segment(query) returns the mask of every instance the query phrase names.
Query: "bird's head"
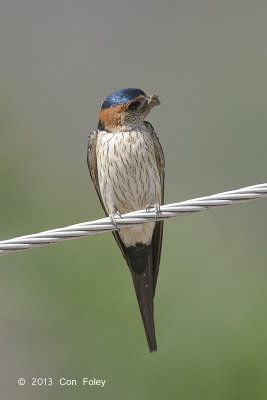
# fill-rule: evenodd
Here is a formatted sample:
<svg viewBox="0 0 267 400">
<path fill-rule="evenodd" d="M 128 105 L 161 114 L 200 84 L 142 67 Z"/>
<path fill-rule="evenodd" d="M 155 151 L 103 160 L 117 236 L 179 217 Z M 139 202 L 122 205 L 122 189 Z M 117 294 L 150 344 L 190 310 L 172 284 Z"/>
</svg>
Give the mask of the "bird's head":
<svg viewBox="0 0 267 400">
<path fill-rule="evenodd" d="M 102 104 L 100 114 L 98 129 L 110 132 L 122 131 L 127 130 L 131 130 L 136 128 L 143 123 L 144 119 L 153 107 L 160 104 L 160 102 L 157 95 L 153 95 L 147 96 L 142 90 L 133 88 L 129 88 L 116 91 L 109 95 Z"/>
</svg>

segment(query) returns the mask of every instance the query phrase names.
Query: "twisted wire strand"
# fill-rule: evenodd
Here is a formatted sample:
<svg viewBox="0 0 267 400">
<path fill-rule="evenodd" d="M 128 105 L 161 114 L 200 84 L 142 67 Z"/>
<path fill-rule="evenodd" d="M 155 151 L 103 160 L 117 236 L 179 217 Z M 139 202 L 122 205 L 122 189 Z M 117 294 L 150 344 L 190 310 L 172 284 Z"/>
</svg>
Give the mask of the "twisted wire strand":
<svg viewBox="0 0 267 400">
<path fill-rule="evenodd" d="M 179 202 L 160 206 L 160 212 L 156 217 L 156 211 L 154 207 L 147 210 L 141 210 L 114 217 L 116 224 L 113 223 L 109 217 L 87 222 L 77 224 L 61 228 L 49 230 L 35 234 L 17 237 L 12 239 L 0 241 L 0 255 L 8 254 L 13 252 L 25 250 L 35 247 L 47 245 L 63 241 L 87 236 L 100 233 L 117 230 L 122 227 L 129 226 L 135 224 L 141 224 L 169 218 L 216 208 L 265 197 L 267 197 L 267 183 L 263 183 L 239 189 Z"/>
</svg>

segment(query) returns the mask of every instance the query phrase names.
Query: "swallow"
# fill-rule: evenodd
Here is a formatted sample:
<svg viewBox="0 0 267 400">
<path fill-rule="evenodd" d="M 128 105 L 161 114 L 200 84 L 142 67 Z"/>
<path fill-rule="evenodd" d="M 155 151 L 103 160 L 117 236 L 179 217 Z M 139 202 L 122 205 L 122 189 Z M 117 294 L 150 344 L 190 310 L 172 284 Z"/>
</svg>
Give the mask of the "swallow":
<svg viewBox="0 0 267 400">
<path fill-rule="evenodd" d="M 102 102 L 97 130 L 90 133 L 88 140 L 87 161 L 89 172 L 105 214 L 115 221 L 114 216 L 154 206 L 156 211 L 164 202 L 164 177 L 165 163 L 164 156 L 160 142 L 151 124 L 144 120 L 153 107 L 161 104 L 157 95 L 146 95 L 144 91 L 134 88 L 125 88 L 112 93 Z M 154 317 L 154 299 L 161 255 L 163 231 L 163 221 L 158 221 L 155 217 L 155 221 L 123 228 L 112 232 L 117 243 L 130 270 L 141 314 L 150 352 L 157 351 Z"/>
</svg>

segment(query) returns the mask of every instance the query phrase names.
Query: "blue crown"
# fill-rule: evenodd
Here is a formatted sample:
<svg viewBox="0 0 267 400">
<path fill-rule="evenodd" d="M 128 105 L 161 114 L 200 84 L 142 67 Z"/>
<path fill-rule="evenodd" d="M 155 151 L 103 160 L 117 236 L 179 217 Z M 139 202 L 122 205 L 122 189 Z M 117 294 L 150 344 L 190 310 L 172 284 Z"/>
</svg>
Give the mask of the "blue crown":
<svg viewBox="0 0 267 400">
<path fill-rule="evenodd" d="M 145 93 L 142 90 L 134 88 L 125 88 L 127 89 L 122 89 L 114 92 L 109 95 L 105 100 L 102 105 L 101 109 L 103 109 L 111 107 L 111 106 L 116 107 L 117 105 L 124 104 L 134 99 L 140 95 L 144 95 L 145 97 Z"/>
</svg>

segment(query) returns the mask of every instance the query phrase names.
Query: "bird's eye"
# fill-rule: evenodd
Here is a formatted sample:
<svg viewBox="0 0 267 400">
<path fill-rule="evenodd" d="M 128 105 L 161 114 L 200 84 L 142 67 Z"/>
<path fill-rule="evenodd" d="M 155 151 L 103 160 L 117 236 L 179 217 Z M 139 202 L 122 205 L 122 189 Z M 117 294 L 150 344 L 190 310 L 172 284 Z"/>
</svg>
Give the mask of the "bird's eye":
<svg viewBox="0 0 267 400">
<path fill-rule="evenodd" d="M 128 106 L 128 110 L 133 110 L 137 108 L 140 104 L 140 101 L 135 101 L 129 104 L 131 105 Z"/>
</svg>

